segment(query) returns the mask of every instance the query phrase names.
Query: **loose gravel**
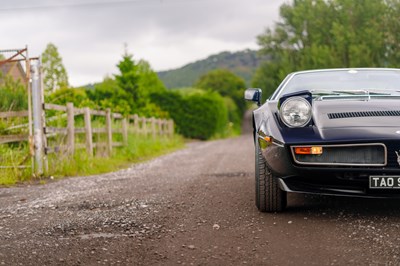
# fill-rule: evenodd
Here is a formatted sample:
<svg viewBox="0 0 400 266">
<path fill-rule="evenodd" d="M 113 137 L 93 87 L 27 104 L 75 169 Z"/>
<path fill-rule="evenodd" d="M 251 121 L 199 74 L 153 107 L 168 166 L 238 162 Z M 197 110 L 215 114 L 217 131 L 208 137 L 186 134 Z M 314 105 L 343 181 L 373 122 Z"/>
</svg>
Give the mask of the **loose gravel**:
<svg viewBox="0 0 400 266">
<path fill-rule="evenodd" d="M 23 185 L 11 188 L 0 188 L 0 265 L 258 265 L 400 265 L 400 200 L 359 199 L 289 194 L 289 207 L 286 212 L 278 214 L 258 213 L 254 203 L 254 165 L 253 142 L 249 134 L 237 138 L 207 142 L 193 142 L 185 149 L 114 173 L 85 177 L 75 177 L 40 185 Z"/>
</svg>

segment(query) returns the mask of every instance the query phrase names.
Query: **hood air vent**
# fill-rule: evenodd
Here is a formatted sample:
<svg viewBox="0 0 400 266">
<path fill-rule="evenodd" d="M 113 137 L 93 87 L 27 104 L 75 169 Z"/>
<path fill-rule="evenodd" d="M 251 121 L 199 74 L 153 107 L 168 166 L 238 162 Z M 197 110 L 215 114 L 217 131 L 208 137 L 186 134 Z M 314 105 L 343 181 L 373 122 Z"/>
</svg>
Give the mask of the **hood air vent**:
<svg viewBox="0 0 400 266">
<path fill-rule="evenodd" d="M 329 113 L 328 115 L 329 119 L 334 119 L 349 118 L 368 117 L 387 117 L 400 116 L 400 111 L 398 110 L 394 110 L 396 111 L 369 111 L 351 112 L 333 113 Z"/>
</svg>

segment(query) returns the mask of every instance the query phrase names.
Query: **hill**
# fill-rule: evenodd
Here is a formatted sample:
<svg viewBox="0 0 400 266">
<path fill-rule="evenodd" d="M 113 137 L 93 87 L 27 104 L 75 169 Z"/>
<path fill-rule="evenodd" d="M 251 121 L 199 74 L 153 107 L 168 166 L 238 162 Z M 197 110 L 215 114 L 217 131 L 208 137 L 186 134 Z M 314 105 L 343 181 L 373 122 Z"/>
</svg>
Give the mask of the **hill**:
<svg viewBox="0 0 400 266">
<path fill-rule="evenodd" d="M 252 76 L 259 65 L 260 61 L 257 51 L 249 50 L 243 50 L 245 51 L 233 52 L 222 52 L 218 54 L 209 56 L 208 58 L 191 63 L 177 69 L 159 72 L 157 73 L 159 77 L 164 83 L 166 87 L 170 88 L 189 87 L 202 75 L 214 69 L 227 69 L 231 71 L 244 79 L 247 85 L 250 86 Z"/>
</svg>

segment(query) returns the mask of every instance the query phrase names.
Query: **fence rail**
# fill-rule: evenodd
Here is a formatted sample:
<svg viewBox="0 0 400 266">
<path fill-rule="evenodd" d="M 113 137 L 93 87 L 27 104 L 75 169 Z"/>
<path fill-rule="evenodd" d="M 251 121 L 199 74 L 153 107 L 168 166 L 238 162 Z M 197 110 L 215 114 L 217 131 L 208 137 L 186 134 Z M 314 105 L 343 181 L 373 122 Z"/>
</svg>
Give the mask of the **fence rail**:
<svg viewBox="0 0 400 266">
<path fill-rule="evenodd" d="M 24 117 L 28 117 L 29 114 L 28 111 L 12 111 L 10 112 L 1 112 L 0 114 L 0 118 L 7 118 Z"/>
<path fill-rule="evenodd" d="M 6 135 L 0 135 L 0 144 L 10 143 L 15 142 L 28 141 L 29 139 L 29 134 L 10 134 Z M 10 112 L 0 112 L 0 119 L 4 119 L 21 118 L 27 118 L 29 115 L 28 111 L 14 111 Z"/>
<path fill-rule="evenodd" d="M 16 142 L 27 141 L 29 138 L 29 134 L 16 134 L 12 135 L 4 135 L 0 136 L 0 144 L 10 143 L 12 142 Z"/>
<path fill-rule="evenodd" d="M 41 141 L 34 143 L 34 138 L 27 134 L 0 135 L 0 144 L 25 141 L 29 141 L 30 146 L 31 156 L 35 155 L 34 153 L 37 149 L 38 143 L 41 145 L 44 152 L 42 160 L 45 160 L 47 154 L 56 153 L 65 153 L 70 155 L 79 149 L 86 149 L 87 154 L 91 156 L 95 154 L 96 149 L 101 149 L 105 150 L 107 155 L 111 155 L 113 148 L 116 147 L 126 146 L 128 142 L 128 134 L 132 133 L 140 135 L 147 135 L 155 137 L 162 135 L 174 135 L 174 122 L 171 120 L 140 117 L 137 114 L 125 116 L 119 113 L 112 113 L 109 109 L 105 110 L 93 110 L 89 108 L 75 108 L 72 103 L 67 103 L 67 106 L 45 103 L 43 106 L 42 132 Z M 20 111 L 18 112 L 0 112 L 0 119 L 6 120 L 11 119 L 29 117 L 29 111 Z M 50 126 L 51 122 L 56 121 L 57 118 L 66 121 L 66 127 Z M 99 122 L 96 123 L 96 127 L 92 126 L 95 117 L 100 117 L 105 122 L 99 126 Z M 54 111 L 58 113 L 55 117 L 47 117 L 47 111 Z M 80 116 L 79 120 L 83 122 L 83 127 L 76 126 L 76 119 Z M 82 138 L 77 135 L 85 135 L 83 143 L 76 140 Z M 58 135 L 61 141 L 55 145 L 54 140 Z"/>
<path fill-rule="evenodd" d="M 93 155 L 95 147 L 105 147 L 109 156 L 111 154 L 113 147 L 118 147 L 127 145 L 128 139 L 128 133 L 144 134 L 153 136 L 162 135 L 174 135 L 174 124 L 172 120 L 140 117 L 137 115 L 131 115 L 126 117 L 119 113 L 112 113 L 110 109 L 104 110 L 93 110 L 89 108 L 75 108 L 71 102 L 65 106 L 52 104 L 44 104 L 44 110 L 49 110 L 67 112 L 67 127 L 60 128 L 48 126 L 44 128 L 45 135 L 51 134 L 55 133 L 65 135 L 67 140 L 65 150 L 72 154 L 77 149 L 85 148 L 89 155 Z M 92 118 L 97 116 L 106 118 L 104 127 L 92 127 Z M 95 142 L 93 139 L 93 134 L 106 134 L 106 142 Z M 84 127 L 75 127 L 75 117 L 81 115 L 84 117 Z M 85 143 L 75 143 L 75 138 L 76 134 L 85 134 Z M 63 150 L 63 147 L 45 147 L 47 153 L 51 151 Z M 122 142 L 114 142 L 113 137 L 117 134 L 122 135 Z M 113 128 L 117 120 L 120 120 L 120 128 Z"/>
</svg>

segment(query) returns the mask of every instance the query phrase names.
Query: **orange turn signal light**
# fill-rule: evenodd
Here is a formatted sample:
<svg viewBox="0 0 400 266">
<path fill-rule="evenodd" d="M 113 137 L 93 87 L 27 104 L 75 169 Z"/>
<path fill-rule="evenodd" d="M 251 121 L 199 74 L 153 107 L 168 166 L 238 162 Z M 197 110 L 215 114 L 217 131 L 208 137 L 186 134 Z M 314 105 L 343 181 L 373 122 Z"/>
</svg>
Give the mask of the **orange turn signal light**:
<svg viewBox="0 0 400 266">
<path fill-rule="evenodd" d="M 323 148 L 319 146 L 308 146 L 304 147 L 295 147 L 295 154 L 302 155 L 319 155 L 323 153 Z"/>
<path fill-rule="evenodd" d="M 272 137 L 264 136 L 266 137 L 263 137 L 264 140 L 268 142 L 272 142 Z"/>
</svg>

